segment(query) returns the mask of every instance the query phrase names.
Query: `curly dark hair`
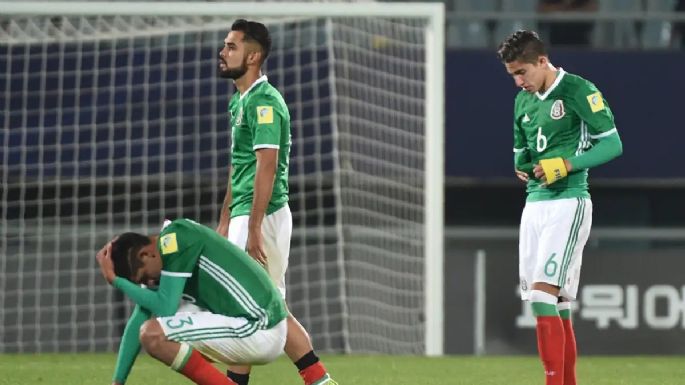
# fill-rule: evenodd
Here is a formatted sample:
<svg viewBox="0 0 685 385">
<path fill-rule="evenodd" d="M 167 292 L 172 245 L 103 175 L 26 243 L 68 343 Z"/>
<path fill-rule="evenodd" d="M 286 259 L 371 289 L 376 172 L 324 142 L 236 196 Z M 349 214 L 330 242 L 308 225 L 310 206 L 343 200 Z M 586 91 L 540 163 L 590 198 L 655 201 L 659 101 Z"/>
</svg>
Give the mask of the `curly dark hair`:
<svg viewBox="0 0 685 385">
<path fill-rule="evenodd" d="M 151 241 L 147 236 L 137 233 L 129 232 L 120 235 L 112 244 L 111 256 L 114 266 L 115 275 L 124 278 L 131 280 L 134 274 L 142 267 L 142 263 L 137 255 L 141 248 L 149 244 Z"/>
<path fill-rule="evenodd" d="M 269 54 L 271 47 L 271 39 L 267 27 L 261 23 L 253 21 L 248 21 L 244 19 L 238 19 L 231 25 L 231 31 L 240 31 L 244 33 L 244 40 L 248 42 L 257 42 L 262 50 L 262 54 L 261 63 L 263 64 Z"/>
<path fill-rule="evenodd" d="M 504 40 L 499 46 L 497 52 L 499 59 L 504 63 L 510 63 L 518 60 L 527 63 L 536 63 L 540 56 L 546 56 L 547 52 L 544 44 L 540 39 L 536 32 L 527 30 L 520 30 L 515 32 Z"/>
</svg>

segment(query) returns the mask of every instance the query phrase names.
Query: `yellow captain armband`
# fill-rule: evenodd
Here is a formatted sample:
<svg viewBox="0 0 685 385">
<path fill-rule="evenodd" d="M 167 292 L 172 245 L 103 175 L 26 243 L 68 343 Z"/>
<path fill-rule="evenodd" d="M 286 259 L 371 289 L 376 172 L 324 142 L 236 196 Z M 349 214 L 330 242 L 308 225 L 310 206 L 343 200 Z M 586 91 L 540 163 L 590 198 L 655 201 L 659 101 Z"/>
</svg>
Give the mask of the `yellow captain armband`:
<svg viewBox="0 0 685 385">
<path fill-rule="evenodd" d="M 540 165 L 544 172 L 546 180 L 546 184 L 549 185 L 567 176 L 567 170 L 563 158 L 557 157 L 558 158 L 544 159 L 539 161 Z"/>
</svg>

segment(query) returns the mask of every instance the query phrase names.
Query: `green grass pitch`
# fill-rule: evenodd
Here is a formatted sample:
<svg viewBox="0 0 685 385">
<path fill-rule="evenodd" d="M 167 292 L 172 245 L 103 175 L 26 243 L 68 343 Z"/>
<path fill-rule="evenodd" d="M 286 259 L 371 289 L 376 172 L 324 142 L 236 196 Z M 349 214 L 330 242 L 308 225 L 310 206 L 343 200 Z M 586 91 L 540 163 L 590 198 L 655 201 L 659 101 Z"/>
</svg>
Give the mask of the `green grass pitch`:
<svg viewBox="0 0 685 385">
<path fill-rule="evenodd" d="M 430 358 L 407 356 L 362 356 L 326 355 L 323 359 L 336 380 L 342 385 L 484 385 L 492 384 L 519 385 L 544 384 L 541 365 L 536 357 L 530 356 L 510 357 L 506 356 L 477 357 L 463 356 L 437 358 Z M 111 384 L 111 376 L 115 361 L 115 354 L 61 354 L 15 355 L 0 355 L 0 385 L 78 385 Z M 581 357 L 578 366 L 579 384 L 586 385 L 685 385 L 685 357 L 616 356 L 612 357 Z M 131 385 L 193 385 L 190 381 L 147 356 L 140 356 L 127 383 Z M 301 385 L 300 380 L 293 365 L 284 357 L 271 364 L 253 368 L 250 385 Z"/>
</svg>

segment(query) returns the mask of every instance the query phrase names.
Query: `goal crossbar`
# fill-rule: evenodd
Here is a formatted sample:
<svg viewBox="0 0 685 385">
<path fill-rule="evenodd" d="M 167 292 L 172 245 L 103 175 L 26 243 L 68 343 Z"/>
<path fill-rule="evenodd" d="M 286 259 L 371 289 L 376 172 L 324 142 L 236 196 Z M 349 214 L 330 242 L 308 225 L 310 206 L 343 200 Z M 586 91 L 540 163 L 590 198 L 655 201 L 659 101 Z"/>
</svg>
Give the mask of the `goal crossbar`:
<svg viewBox="0 0 685 385">
<path fill-rule="evenodd" d="M 444 5 L 440 3 L 365 3 L 361 4 L 341 3 L 324 3 L 298 2 L 276 3 L 230 2 L 226 3 L 188 2 L 104 2 L 100 1 L 90 2 L 85 1 L 75 2 L 0 2 L 3 15 L 51 15 L 74 16 L 134 15 L 145 16 L 165 16 L 240 15 L 280 16 L 357 17 L 420 17 L 428 18 L 437 23 L 444 22 Z"/>
</svg>

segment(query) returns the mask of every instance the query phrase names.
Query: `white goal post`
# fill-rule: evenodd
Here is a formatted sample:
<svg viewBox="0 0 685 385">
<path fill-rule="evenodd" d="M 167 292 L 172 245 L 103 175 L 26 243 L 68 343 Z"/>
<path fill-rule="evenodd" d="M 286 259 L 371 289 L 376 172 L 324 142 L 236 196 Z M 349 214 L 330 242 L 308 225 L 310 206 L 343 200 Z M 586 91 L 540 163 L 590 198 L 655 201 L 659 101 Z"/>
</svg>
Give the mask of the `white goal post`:
<svg viewBox="0 0 685 385">
<path fill-rule="evenodd" d="M 317 350 L 443 355 L 444 116 L 445 14 L 443 3 L 328 3 L 178 2 L 2 1 L 0 5 L 0 84 L 5 95 L 2 107 L 6 112 L 0 137 L 2 168 L 0 251 L 0 301 L 2 306 L 0 352 L 111 350 L 122 325 L 98 318 L 106 301 L 122 300 L 103 287 L 94 262 L 95 249 L 109 234 L 129 230 L 153 231 L 165 211 L 214 223 L 225 186 L 224 145 L 229 127 L 220 108 L 202 109 L 204 101 L 185 106 L 184 92 L 201 101 L 206 83 L 194 84 L 203 68 L 188 68 L 187 59 L 171 69 L 163 61 L 175 56 L 163 49 L 155 71 L 137 67 L 135 54 L 115 58 L 120 51 L 137 48 L 157 53 L 157 43 L 194 44 L 186 35 L 139 41 L 135 32 L 115 28 L 120 21 L 112 18 L 110 37 L 94 26 L 92 37 L 59 32 L 60 27 L 31 19 L 58 17 L 139 17 L 135 23 L 157 18 L 170 30 L 187 28 L 172 18 L 206 17 L 208 30 L 226 33 L 232 20 L 241 17 L 283 24 L 284 40 L 274 40 L 274 47 L 312 32 L 312 45 L 322 43 L 327 49 L 312 48 L 313 53 L 298 48 L 273 54 L 265 70 L 276 87 L 286 87 L 278 82 L 308 83 L 291 91 L 296 100 L 285 99 L 291 108 L 297 106 L 307 118 L 293 123 L 293 132 L 298 126 L 329 127 L 320 132 L 313 128 L 299 138 L 293 133 L 293 144 L 305 149 L 293 156 L 291 184 L 297 187 L 290 200 L 301 209 L 292 211 L 296 222 L 288 286 L 290 307 L 310 330 Z M 51 117 L 66 101 L 50 107 L 41 91 L 52 75 L 34 73 L 31 56 L 60 55 L 55 77 L 58 87 L 74 87 L 70 123 L 60 111 Z M 79 103 L 86 63 L 98 63 L 99 50 L 112 57 L 109 102 Z M 159 98 L 138 109 L 117 105 L 118 94 L 132 96 L 138 91 L 149 97 L 158 86 L 145 84 L 140 91 L 130 78 L 155 79 L 157 69 L 174 82 L 172 87 L 161 87 Z M 156 107 L 161 109 L 162 131 L 153 151 L 137 131 L 151 135 L 158 123 L 145 121 Z M 79 155 L 79 136 L 88 135 L 92 153 Z M 230 93 L 208 99 L 207 103 L 227 105 Z M 100 98 L 97 77 L 105 72 L 94 71 L 93 98 Z M 309 281 L 319 282 L 319 299 L 306 287 Z M 79 133 L 79 121 L 88 115 L 88 134 Z M 207 165 L 181 153 L 193 142 L 187 153 L 207 160 Z M 36 68 L 44 72 L 53 66 L 46 58 Z M 45 322 L 64 324 L 48 334 Z M 112 39 L 112 43 L 82 43 L 87 40 Z M 217 30 L 215 21 L 223 16 L 225 25 Z M 109 163 L 102 161 L 100 150 L 109 154 Z M 206 30 L 201 21 L 192 33 Z M 61 256 L 53 262 L 46 257 L 57 253 Z M 191 51 L 184 48 L 177 52 L 181 57 Z M 299 306 L 298 298 L 314 303 Z M 62 159 L 75 150 L 68 164 Z M 118 311 L 107 307 L 108 318 Z M 325 201 L 335 201 L 333 212 Z M 109 114 L 100 124 L 99 114 Z M 69 59 L 80 63 L 69 68 Z M 217 54 L 222 40 L 215 40 Z M 302 20 L 318 20 L 304 26 Z M 186 71 L 191 81 L 183 84 Z M 163 120 L 175 113 L 173 122 Z M 73 50 L 64 46 L 76 41 Z M 324 297 L 336 297 L 335 304 Z"/>
</svg>

